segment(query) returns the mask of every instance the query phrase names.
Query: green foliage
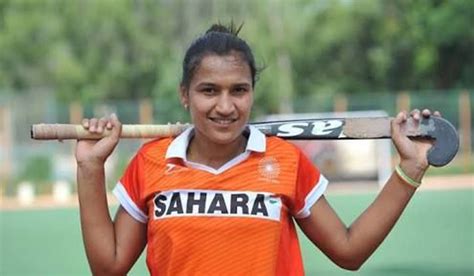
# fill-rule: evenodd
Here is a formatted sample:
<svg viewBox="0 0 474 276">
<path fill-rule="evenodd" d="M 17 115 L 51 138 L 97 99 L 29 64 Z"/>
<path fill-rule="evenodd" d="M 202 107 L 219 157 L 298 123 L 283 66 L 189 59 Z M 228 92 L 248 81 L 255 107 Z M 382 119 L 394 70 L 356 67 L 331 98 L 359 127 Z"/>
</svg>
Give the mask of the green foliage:
<svg viewBox="0 0 474 276">
<path fill-rule="evenodd" d="M 305 76 L 302 82 L 296 82 L 300 87 L 300 91 L 314 92 L 315 91 L 332 93 L 341 92 L 351 93 L 365 91 L 436 89 L 443 89 L 474 86 L 473 77 L 467 73 L 473 71 L 473 59 L 474 35 L 471 29 L 474 7 L 474 1 L 361 1 L 336 2 L 312 14 L 308 22 L 313 27 L 307 27 L 303 35 L 311 47 L 305 47 L 300 51 L 294 51 L 295 68 L 298 75 Z"/>
<path fill-rule="evenodd" d="M 20 92 L 39 88 L 53 90 L 58 101 L 67 102 L 77 100 L 84 102 L 149 98 L 164 111 L 180 116 L 177 88 L 181 72 L 181 63 L 186 47 L 213 22 L 245 22 L 241 35 L 253 46 L 258 63 L 265 67 L 257 87 L 254 115 L 290 111 L 300 96 L 328 98 L 340 93 L 434 89 L 470 88 L 474 85 L 474 30 L 471 25 L 474 14 L 474 1 L 466 0 L 413 1 L 403 0 L 311 1 L 307 0 L 291 1 L 217 1 L 211 0 L 193 1 L 179 0 L 175 1 L 119 0 L 90 1 L 33 0 L 13 1 L 4 0 L 0 5 L 0 93 Z"/>
<path fill-rule="evenodd" d="M 19 176 L 21 180 L 33 181 L 44 182 L 52 180 L 52 163 L 49 157 L 45 156 L 34 156 L 28 159 L 27 159 L 22 172 Z"/>
</svg>

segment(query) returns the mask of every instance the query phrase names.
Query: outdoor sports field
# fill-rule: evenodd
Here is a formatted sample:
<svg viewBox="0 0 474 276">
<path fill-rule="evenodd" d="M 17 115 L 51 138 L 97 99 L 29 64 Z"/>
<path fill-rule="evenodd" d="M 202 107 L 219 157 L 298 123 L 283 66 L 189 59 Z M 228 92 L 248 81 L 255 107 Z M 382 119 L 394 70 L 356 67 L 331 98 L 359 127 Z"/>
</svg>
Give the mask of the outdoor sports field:
<svg viewBox="0 0 474 276">
<path fill-rule="evenodd" d="M 346 272 L 334 265 L 311 244 L 306 239 L 301 238 L 302 247 L 307 275 L 408 275 L 419 276 L 428 275 L 432 276 L 443 275 L 474 275 L 474 189 L 467 188 L 458 190 L 426 191 L 419 191 L 414 198 L 391 234 L 366 264 L 356 273 Z M 78 208 L 68 208 L 64 209 L 0 211 L 1 246 L 0 257 L 0 275 L 90 275 L 84 253 L 80 232 Z M 331 195 L 327 198 L 348 225 L 373 199 L 376 193 L 364 193 L 347 195 Z M 148 275 L 143 257 L 135 266 L 130 275 Z"/>
</svg>

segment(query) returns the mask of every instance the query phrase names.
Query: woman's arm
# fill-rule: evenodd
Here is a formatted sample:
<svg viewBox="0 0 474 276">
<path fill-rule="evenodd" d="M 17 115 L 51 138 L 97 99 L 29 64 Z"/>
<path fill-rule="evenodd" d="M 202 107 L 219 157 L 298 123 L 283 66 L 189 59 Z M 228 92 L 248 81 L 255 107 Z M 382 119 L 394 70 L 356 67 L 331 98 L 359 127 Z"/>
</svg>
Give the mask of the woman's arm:
<svg viewBox="0 0 474 276">
<path fill-rule="evenodd" d="M 121 129 L 121 125 L 116 116 L 112 115 L 111 119 L 98 119 L 84 120 L 83 126 L 91 132 L 102 132 L 105 128 L 112 129 L 112 135 L 97 141 L 78 141 L 76 151 L 78 194 L 79 198 L 81 226 L 86 253 L 92 273 L 96 275 L 125 275 L 143 250 L 146 243 L 146 225 L 135 220 L 125 211 L 120 206 L 113 222 L 110 216 L 106 196 L 104 166 L 106 160 L 118 143 Z"/>
<path fill-rule="evenodd" d="M 311 241 L 317 246 L 332 260 L 338 265 L 348 270 L 357 270 L 370 256 L 382 242 L 388 234 L 400 216 L 417 188 L 408 184 L 394 172 L 384 187 L 372 204 L 347 228 L 324 197 L 320 198 L 311 209 L 311 216 L 298 220 L 298 224 Z M 392 121 L 392 139 L 400 155 L 400 166 L 405 173 L 415 181 L 420 182 L 428 166 L 426 158 L 426 153 L 431 146 L 428 141 L 413 141 L 401 134 L 400 128 L 407 118 L 407 114 L 401 113 Z M 419 120 L 421 115 L 416 109 L 411 115 L 415 120 Z M 429 110 L 423 110 L 423 116 L 430 116 Z"/>
</svg>

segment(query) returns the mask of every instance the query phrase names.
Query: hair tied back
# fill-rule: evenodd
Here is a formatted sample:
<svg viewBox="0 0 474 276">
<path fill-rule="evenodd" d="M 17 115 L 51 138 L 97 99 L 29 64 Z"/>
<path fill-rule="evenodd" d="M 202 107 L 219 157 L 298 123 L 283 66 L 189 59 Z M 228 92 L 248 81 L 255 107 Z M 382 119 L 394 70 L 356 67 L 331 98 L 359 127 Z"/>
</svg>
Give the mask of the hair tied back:
<svg viewBox="0 0 474 276">
<path fill-rule="evenodd" d="M 233 23 L 235 22 L 230 22 L 229 26 L 225 26 L 219 23 L 218 24 L 214 24 L 206 31 L 206 35 L 207 34 L 211 32 L 215 32 L 231 34 L 231 35 L 238 36 L 239 33 L 243 26 L 243 23 L 242 23 L 238 26 Z"/>
</svg>

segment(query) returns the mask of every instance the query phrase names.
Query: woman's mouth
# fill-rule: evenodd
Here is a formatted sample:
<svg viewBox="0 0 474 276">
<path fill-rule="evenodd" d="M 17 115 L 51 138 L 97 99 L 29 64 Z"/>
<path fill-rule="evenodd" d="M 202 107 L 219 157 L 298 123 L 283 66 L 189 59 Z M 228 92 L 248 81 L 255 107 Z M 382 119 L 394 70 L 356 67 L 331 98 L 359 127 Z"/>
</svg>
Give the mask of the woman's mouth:
<svg viewBox="0 0 474 276">
<path fill-rule="evenodd" d="M 219 125 L 226 126 L 231 124 L 238 120 L 237 119 L 229 118 L 209 118 L 210 120 Z"/>
</svg>

